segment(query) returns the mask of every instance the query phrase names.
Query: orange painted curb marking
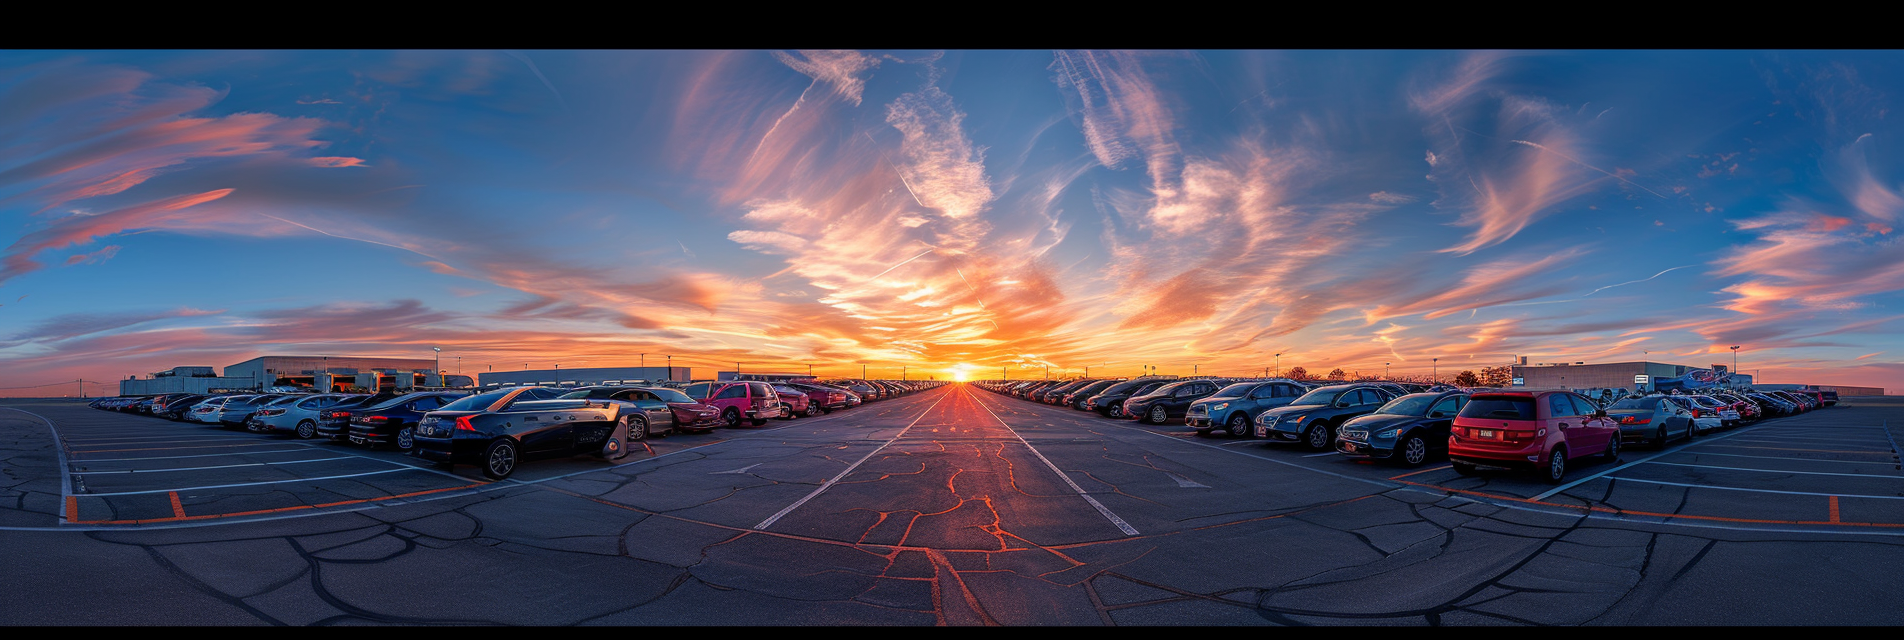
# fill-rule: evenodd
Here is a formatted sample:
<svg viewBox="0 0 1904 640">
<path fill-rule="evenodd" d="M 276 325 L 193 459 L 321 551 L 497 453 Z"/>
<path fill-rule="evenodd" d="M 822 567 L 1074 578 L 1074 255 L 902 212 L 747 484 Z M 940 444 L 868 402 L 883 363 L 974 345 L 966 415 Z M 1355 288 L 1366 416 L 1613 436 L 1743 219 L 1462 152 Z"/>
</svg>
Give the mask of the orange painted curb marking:
<svg viewBox="0 0 1904 640">
<path fill-rule="evenodd" d="M 1830 521 L 1837 524 L 1841 521 L 1840 517 L 1839 500 L 1838 496 L 1829 496 L 1829 507 Z"/>
<path fill-rule="evenodd" d="M 68 496 L 63 515 L 68 522 L 78 522 L 78 507 L 77 496 Z"/>
<path fill-rule="evenodd" d="M 313 509 L 405 498 L 483 486 L 490 483 L 475 483 L 470 485 L 442 488 L 373 498 L 349 500 L 313 505 L 306 505 L 230 513 L 189 516 L 183 515 L 174 492 L 173 502 L 177 515 L 173 517 L 129 520 L 119 520 L 73 521 L 80 524 L 130 525 L 179 521 L 218 519 Z"/>
<path fill-rule="evenodd" d="M 179 518 L 185 517 L 178 493 L 175 491 L 169 492 L 170 502 L 174 513 L 174 517 Z"/>
</svg>

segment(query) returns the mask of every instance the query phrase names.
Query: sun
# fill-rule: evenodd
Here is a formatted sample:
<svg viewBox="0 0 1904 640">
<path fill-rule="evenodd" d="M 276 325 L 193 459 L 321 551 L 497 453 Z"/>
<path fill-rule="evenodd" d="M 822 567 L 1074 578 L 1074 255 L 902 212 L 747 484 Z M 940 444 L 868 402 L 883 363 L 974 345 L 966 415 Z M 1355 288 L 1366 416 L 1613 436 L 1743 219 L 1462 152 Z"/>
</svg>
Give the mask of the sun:
<svg viewBox="0 0 1904 640">
<path fill-rule="evenodd" d="M 969 378 L 972 365 L 961 363 L 952 367 L 952 376 L 954 381 L 959 382 L 966 382 Z"/>
</svg>

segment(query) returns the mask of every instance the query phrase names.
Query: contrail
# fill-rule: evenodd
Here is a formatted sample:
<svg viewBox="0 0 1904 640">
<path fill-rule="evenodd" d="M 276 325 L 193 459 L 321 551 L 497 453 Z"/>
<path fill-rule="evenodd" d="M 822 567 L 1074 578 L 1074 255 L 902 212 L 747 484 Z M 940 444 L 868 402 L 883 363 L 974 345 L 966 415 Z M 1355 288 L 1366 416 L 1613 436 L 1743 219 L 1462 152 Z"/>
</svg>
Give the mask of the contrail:
<svg viewBox="0 0 1904 640">
<path fill-rule="evenodd" d="M 505 51 L 506 54 L 520 61 L 526 65 L 556 97 L 559 103 L 566 112 L 569 108 L 565 100 L 552 84 L 526 55 L 515 51 Z"/>
<path fill-rule="evenodd" d="M 300 223 L 268 214 L 259 213 L 258 215 L 303 228 L 331 237 L 369 243 L 387 247 L 399 249 L 434 259 L 441 260 L 435 256 L 418 251 L 412 248 L 364 239 L 338 235 Z"/>
<path fill-rule="evenodd" d="M 1600 287 L 1582 296 L 1583 297 L 1590 296 L 1600 291 L 1611 288 L 1648 281 L 1654 279 L 1671 271 L 1690 267 L 1696 265 L 1685 265 L 1667 269 L 1660 272 L 1649 278 Z"/>
<path fill-rule="evenodd" d="M 1607 175 L 1635 187 L 1645 191 L 1662 199 L 1666 199 L 1666 197 L 1653 191 L 1615 174 L 1586 163 L 1536 143 L 1520 140 L 1510 140 L 1512 142 L 1529 146 L 1557 155 L 1576 163 Z"/>
<path fill-rule="evenodd" d="M 955 271 L 968 288 L 974 295 L 974 299 L 979 303 L 982 309 L 988 310 L 976 290 L 963 275 L 961 270 L 955 267 Z"/>
<path fill-rule="evenodd" d="M 867 280 L 875 280 L 889 272 L 897 268 L 937 250 L 935 247 L 895 265 Z"/>
</svg>

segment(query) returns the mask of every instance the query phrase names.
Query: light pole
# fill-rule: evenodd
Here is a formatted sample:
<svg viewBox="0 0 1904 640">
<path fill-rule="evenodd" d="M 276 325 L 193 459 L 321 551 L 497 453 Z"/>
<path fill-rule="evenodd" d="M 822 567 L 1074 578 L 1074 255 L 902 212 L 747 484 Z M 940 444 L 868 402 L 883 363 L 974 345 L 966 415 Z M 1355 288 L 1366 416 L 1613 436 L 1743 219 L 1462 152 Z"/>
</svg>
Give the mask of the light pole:
<svg viewBox="0 0 1904 640">
<path fill-rule="evenodd" d="M 668 369 L 667 378 L 668 380 L 672 381 L 672 368 L 671 364 L 672 356 L 673 355 L 669 354 L 666 356 Z"/>
<path fill-rule="evenodd" d="M 1387 379 L 1389 376 L 1389 368 L 1391 363 L 1385 361 L 1384 379 Z"/>
<path fill-rule="evenodd" d="M 907 376 L 907 371 L 908 367 L 902 364 L 902 381 L 905 381 Z"/>
<path fill-rule="evenodd" d="M 1275 354 L 1276 362 L 1275 366 L 1276 370 L 1276 376 L 1280 378 L 1280 352 Z"/>
<path fill-rule="evenodd" d="M 1734 357 L 1734 361 L 1732 369 L 1730 372 L 1731 375 L 1737 375 L 1738 370 L 1737 359 L 1738 350 L 1742 347 L 1739 345 L 1734 345 L 1729 348 L 1732 350 Z M 1728 376 L 1728 382 L 1731 382 L 1732 378 Z"/>
<path fill-rule="evenodd" d="M 1438 384 L 1438 357 L 1431 359 L 1431 379 Z"/>
<path fill-rule="evenodd" d="M 435 367 L 433 373 L 439 377 L 438 386 L 442 386 L 440 359 L 441 348 L 436 347 L 431 347 L 435 353 Z"/>
<path fill-rule="evenodd" d="M 645 352 L 640 355 L 640 367 L 645 369 Z"/>
</svg>

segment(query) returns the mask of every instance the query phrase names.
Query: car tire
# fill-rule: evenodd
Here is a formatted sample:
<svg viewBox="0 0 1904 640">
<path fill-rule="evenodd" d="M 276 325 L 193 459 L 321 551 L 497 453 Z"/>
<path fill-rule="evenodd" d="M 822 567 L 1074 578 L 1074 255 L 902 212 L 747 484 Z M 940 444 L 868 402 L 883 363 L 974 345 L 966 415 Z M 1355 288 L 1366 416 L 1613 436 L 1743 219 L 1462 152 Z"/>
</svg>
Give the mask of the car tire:
<svg viewBox="0 0 1904 640">
<path fill-rule="evenodd" d="M 825 409 L 817 404 L 810 404 L 806 413 L 807 417 L 818 417 L 825 414 Z"/>
<path fill-rule="evenodd" d="M 1416 433 L 1411 433 L 1405 437 L 1398 448 L 1396 457 L 1404 466 L 1415 467 L 1422 465 L 1427 459 L 1429 455 L 1426 440 Z"/>
<path fill-rule="evenodd" d="M 1304 443 L 1315 451 L 1327 450 L 1333 443 L 1334 436 L 1332 424 L 1325 422 L 1312 425 L 1304 434 Z"/>
<path fill-rule="evenodd" d="M 414 448 L 414 431 L 413 427 L 406 427 L 399 430 L 394 439 L 395 446 L 399 451 L 408 452 Z"/>
<path fill-rule="evenodd" d="M 499 438 L 491 443 L 484 451 L 481 466 L 483 475 L 494 480 L 502 480 L 512 474 L 519 461 L 519 452 L 515 443 L 507 438 Z"/>
<path fill-rule="evenodd" d="M 1145 423 L 1159 425 L 1164 424 L 1168 418 L 1166 409 L 1161 406 L 1154 406 L 1145 413 Z"/>
<path fill-rule="evenodd" d="M 1457 461 L 1451 461 L 1452 468 L 1461 476 L 1474 476 L 1480 472 L 1474 465 Z"/>
<path fill-rule="evenodd" d="M 646 440 L 649 435 L 648 423 L 645 419 L 639 416 L 627 416 L 622 419 L 626 427 L 627 439 L 628 442 L 638 442 Z"/>
<path fill-rule="evenodd" d="M 1617 434 L 1609 440 L 1606 450 L 1602 454 L 1602 459 L 1609 462 L 1617 462 L 1619 458 L 1621 445 L 1621 439 Z"/>
<path fill-rule="evenodd" d="M 731 407 L 722 413 L 722 418 L 726 427 L 731 428 L 736 428 L 740 426 L 741 422 L 739 411 Z"/>
<path fill-rule="evenodd" d="M 1666 428 L 1663 424 L 1659 428 L 1655 437 L 1652 442 L 1656 447 L 1662 449 L 1666 447 L 1668 442 Z"/>
<path fill-rule="evenodd" d="M 1694 440 L 1697 436 L 1697 432 L 1696 423 L 1689 421 L 1686 430 L 1684 439 L 1689 442 Z"/>
<path fill-rule="evenodd" d="M 1563 483 L 1567 470 L 1567 456 L 1565 447 L 1556 447 L 1550 454 L 1545 473 L 1545 478 L 1548 483 L 1557 485 Z"/>
<path fill-rule="evenodd" d="M 316 437 L 315 427 L 315 423 L 308 420 L 298 422 L 295 432 L 296 436 L 301 439 L 312 439 Z"/>
<path fill-rule="evenodd" d="M 1240 411 L 1233 414 L 1228 422 L 1228 427 L 1227 431 L 1230 436 L 1234 438 L 1242 438 L 1250 436 L 1249 421 L 1246 413 Z"/>
</svg>

